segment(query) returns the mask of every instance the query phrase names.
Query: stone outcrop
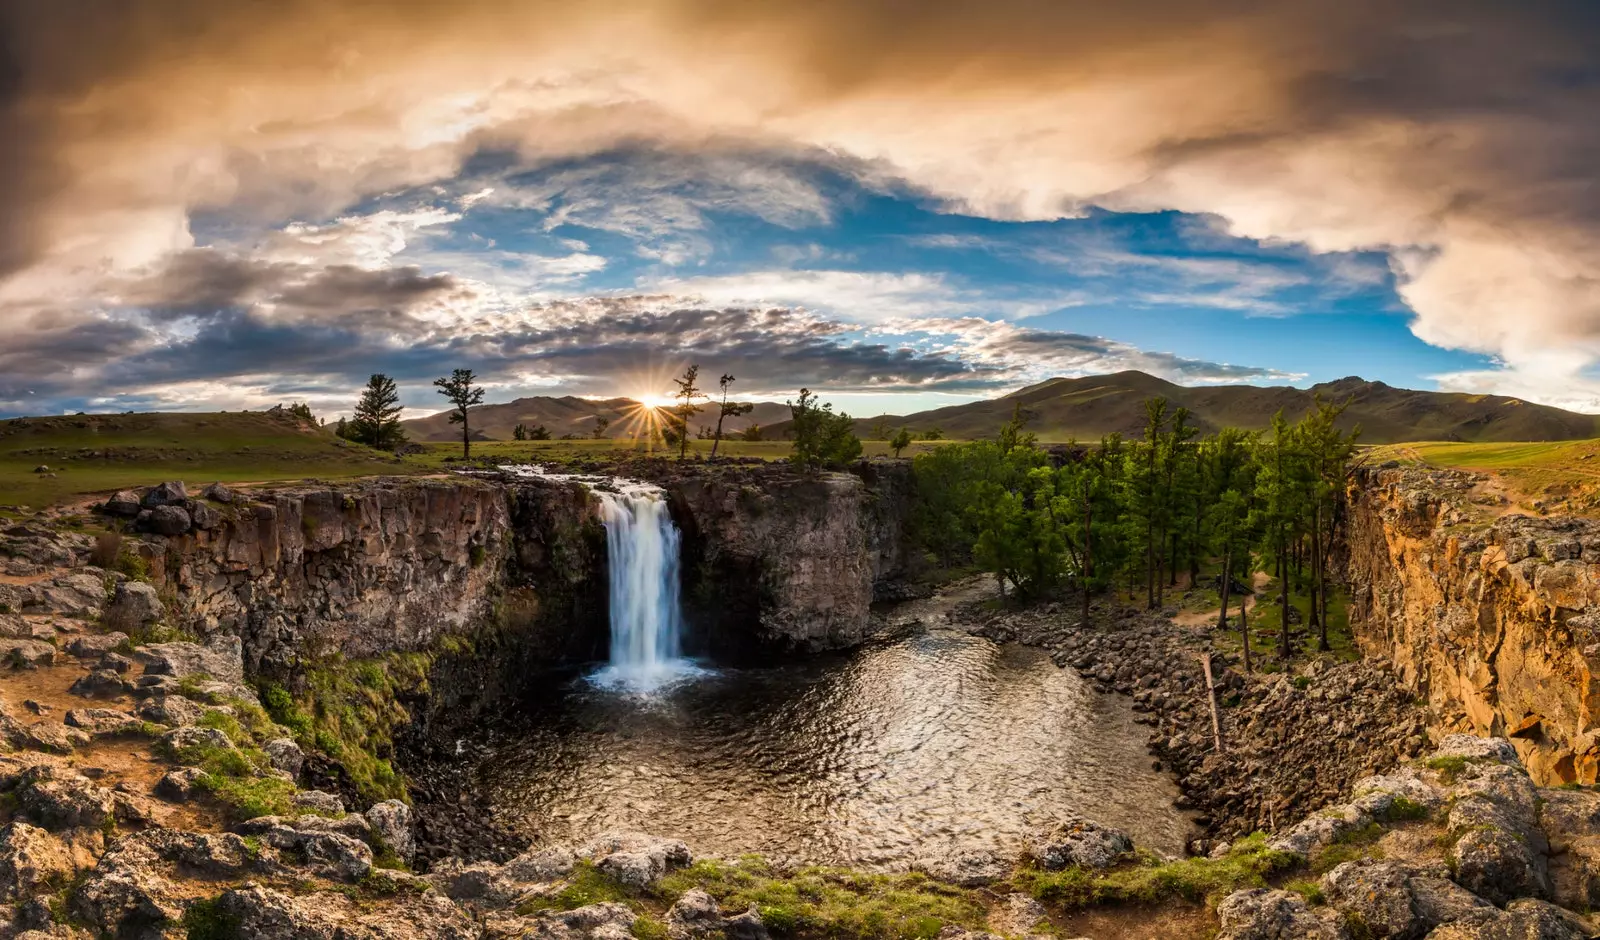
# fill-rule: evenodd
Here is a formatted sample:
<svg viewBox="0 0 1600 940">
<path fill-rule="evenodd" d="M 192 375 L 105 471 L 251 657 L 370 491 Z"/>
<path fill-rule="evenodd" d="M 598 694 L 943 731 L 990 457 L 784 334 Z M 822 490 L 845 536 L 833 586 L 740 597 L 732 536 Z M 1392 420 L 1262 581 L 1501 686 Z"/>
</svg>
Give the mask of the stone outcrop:
<svg viewBox="0 0 1600 940">
<path fill-rule="evenodd" d="M 685 598 L 694 620 L 707 626 L 724 647 L 742 640 L 806 650 L 841 648 L 859 644 L 871 629 L 870 606 L 877 592 L 903 574 L 909 563 L 906 534 L 912 485 L 906 464 L 864 461 L 851 473 L 799 474 L 780 467 L 725 467 L 714 473 L 677 474 L 662 481 L 671 496 L 674 516 L 684 534 Z"/>
<path fill-rule="evenodd" d="M 1388 661 L 1407 688 L 1426 700 L 1447 730 L 1509 737 L 1538 783 L 1596 783 L 1600 776 L 1600 521 L 1510 513 L 1496 516 L 1501 498 L 1487 490 L 1485 478 L 1463 472 L 1391 468 L 1358 470 L 1350 491 L 1347 539 L 1350 623 L 1363 653 Z"/>
<path fill-rule="evenodd" d="M 503 488 L 460 478 L 448 481 L 379 481 L 336 488 L 266 489 L 210 508 L 219 515 L 217 526 L 142 542 L 156 588 L 175 601 L 165 615 L 179 626 L 204 637 L 219 632 L 240 636 L 251 673 L 288 670 L 301 655 L 339 652 L 352 657 L 423 646 L 443 634 L 475 624 L 487 614 L 491 587 L 499 581 L 510 526 Z M 165 485 L 151 491 L 159 507 L 175 505 L 183 490 Z"/>
</svg>

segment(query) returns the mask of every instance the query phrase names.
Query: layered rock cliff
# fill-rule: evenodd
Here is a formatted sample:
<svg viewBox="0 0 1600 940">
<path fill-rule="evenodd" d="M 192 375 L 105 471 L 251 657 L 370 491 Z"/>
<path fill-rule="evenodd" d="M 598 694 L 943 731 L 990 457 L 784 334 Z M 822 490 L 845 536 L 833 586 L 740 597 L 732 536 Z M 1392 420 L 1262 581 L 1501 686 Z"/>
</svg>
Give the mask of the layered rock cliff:
<svg viewBox="0 0 1600 940">
<path fill-rule="evenodd" d="M 571 479 L 453 477 L 446 479 L 384 479 L 336 485 L 271 487 L 237 491 L 214 487 L 192 498 L 177 484 L 147 493 L 184 524 L 155 528 L 154 512 L 134 494 L 119 494 L 107 507 L 126 503 L 151 535 L 138 544 L 175 626 L 198 636 L 226 633 L 241 637 L 252 674 L 289 674 L 300 661 L 328 656 L 362 657 L 433 646 L 441 637 L 498 628 L 496 654 L 521 668 L 541 663 L 593 659 L 605 655 L 606 553 L 597 500 L 586 484 Z M 703 653 L 736 652 L 758 644 L 810 650 L 848 646 L 865 638 L 875 586 L 901 573 L 907 563 L 904 534 L 910 483 L 905 468 L 864 465 L 858 474 L 803 475 L 763 465 L 675 468 L 662 479 L 684 535 L 685 594 L 690 603 L 691 631 Z"/>
<path fill-rule="evenodd" d="M 843 648 L 862 642 L 871 627 L 870 606 L 882 586 L 904 574 L 908 564 L 906 525 L 910 502 L 910 474 L 905 465 L 862 463 L 854 473 L 799 474 L 772 467 L 743 467 L 713 474 L 693 473 L 664 481 L 684 540 L 685 595 L 691 622 L 699 627 L 701 643 L 726 650 L 773 644 L 804 650 Z"/>
<path fill-rule="evenodd" d="M 1543 783 L 1595 783 L 1600 776 L 1600 621 L 1600 522 L 1568 517 L 1546 518 L 1506 512 L 1484 477 L 1460 472 L 1394 468 L 1358 470 L 1350 491 L 1347 539 L 1351 626 L 1364 653 L 1390 661 L 1403 681 L 1430 705 L 1442 724 L 1479 735 L 1509 736 L 1535 779 Z"/>
</svg>

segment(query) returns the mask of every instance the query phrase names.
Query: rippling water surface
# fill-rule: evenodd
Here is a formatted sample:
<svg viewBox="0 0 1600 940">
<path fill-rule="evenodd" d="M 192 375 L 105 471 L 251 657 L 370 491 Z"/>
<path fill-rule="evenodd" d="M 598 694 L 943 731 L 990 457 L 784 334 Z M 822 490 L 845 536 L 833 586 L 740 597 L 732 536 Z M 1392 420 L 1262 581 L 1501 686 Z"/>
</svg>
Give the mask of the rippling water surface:
<svg viewBox="0 0 1600 940">
<path fill-rule="evenodd" d="M 627 827 L 682 838 L 703 853 L 733 855 L 755 851 L 774 859 L 894 867 L 952 848 L 986 848 L 1020 843 L 1026 835 L 1073 811 L 1128 830 L 1143 845 L 1176 853 L 1189 833 L 1189 822 L 1171 806 L 1177 788 L 1153 770 L 1127 702 L 1095 693 L 1072 670 L 1058 669 L 1041 653 L 939 628 L 835 656 L 767 669 L 722 669 L 645 698 L 606 690 L 576 677 L 552 681 L 547 692 L 472 743 L 480 775 L 501 818 L 546 841 L 577 839 L 606 828 Z"/>
</svg>

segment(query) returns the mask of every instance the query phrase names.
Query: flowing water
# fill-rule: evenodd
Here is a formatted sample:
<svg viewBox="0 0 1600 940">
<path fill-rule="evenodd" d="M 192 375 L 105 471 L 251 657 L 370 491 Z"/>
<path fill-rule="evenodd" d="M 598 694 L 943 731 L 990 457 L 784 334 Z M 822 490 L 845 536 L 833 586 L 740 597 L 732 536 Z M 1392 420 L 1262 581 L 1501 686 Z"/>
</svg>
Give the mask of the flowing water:
<svg viewBox="0 0 1600 940">
<path fill-rule="evenodd" d="M 898 607 L 896 637 L 836 656 L 804 658 L 767 668 L 705 668 L 681 659 L 676 532 L 659 489 L 626 483 L 600 495 L 608 535 L 612 641 L 610 662 L 600 669 L 548 676 L 516 711 L 461 745 L 500 820 L 543 841 L 576 841 L 605 829 L 630 828 L 683 839 L 702 853 L 731 856 L 753 851 L 778 860 L 896 868 L 952 850 L 1012 847 L 1071 813 L 1127 829 L 1142 846 L 1177 853 L 1192 830 L 1189 821 L 1173 807 L 1176 785 L 1150 768 L 1143 732 L 1126 700 L 1098 695 L 1071 670 L 1058 668 L 1039 650 L 996 644 L 949 627 L 942 614 L 956 598 L 935 598 Z"/>
<path fill-rule="evenodd" d="M 616 491 L 595 490 L 601 502 L 601 517 L 607 533 L 609 579 L 610 663 L 591 678 L 601 687 L 637 692 L 649 692 L 697 674 L 699 669 L 681 656 L 682 625 L 679 567 L 680 537 L 660 488 L 648 484 L 623 482 Z"/>
</svg>

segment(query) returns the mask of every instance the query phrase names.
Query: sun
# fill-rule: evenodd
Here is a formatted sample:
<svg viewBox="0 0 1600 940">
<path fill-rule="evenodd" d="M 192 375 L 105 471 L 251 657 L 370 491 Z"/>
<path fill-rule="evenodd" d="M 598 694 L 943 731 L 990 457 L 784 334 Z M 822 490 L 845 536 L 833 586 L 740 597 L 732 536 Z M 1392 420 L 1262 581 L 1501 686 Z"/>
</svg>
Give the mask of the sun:
<svg viewBox="0 0 1600 940">
<path fill-rule="evenodd" d="M 653 394 L 637 394 L 629 396 L 641 404 L 649 408 L 668 408 L 673 404 L 672 399 L 665 395 Z"/>
</svg>

